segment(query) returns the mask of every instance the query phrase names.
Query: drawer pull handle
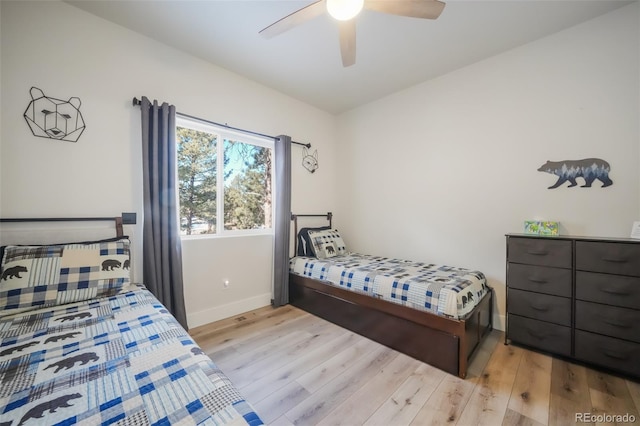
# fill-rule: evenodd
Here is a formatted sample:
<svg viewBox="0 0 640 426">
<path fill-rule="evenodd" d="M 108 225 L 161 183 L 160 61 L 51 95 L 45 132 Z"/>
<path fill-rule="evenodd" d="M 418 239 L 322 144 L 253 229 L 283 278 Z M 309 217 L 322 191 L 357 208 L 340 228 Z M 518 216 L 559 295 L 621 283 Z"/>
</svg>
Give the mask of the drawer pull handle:
<svg viewBox="0 0 640 426">
<path fill-rule="evenodd" d="M 629 324 L 621 321 L 617 321 L 613 319 L 606 318 L 602 318 L 603 322 L 612 326 L 620 328 L 629 328 L 632 326 Z"/>
<path fill-rule="evenodd" d="M 530 307 L 535 310 L 543 312 L 545 312 L 549 310 L 548 306 L 541 305 L 537 305 L 533 303 L 530 303 Z"/>
<path fill-rule="evenodd" d="M 545 250 L 527 250 L 528 255 L 529 254 L 534 255 L 544 256 L 549 254 L 549 252 Z"/>
<path fill-rule="evenodd" d="M 629 260 L 628 259 L 620 258 L 611 258 L 603 257 L 602 260 L 606 262 L 619 263 L 625 263 Z"/>
<path fill-rule="evenodd" d="M 543 334 L 537 333 L 532 330 L 528 329 L 526 331 L 533 337 L 537 338 L 538 339 L 544 339 L 545 337 L 545 335 Z"/>
<path fill-rule="evenodd" d="M 608 288 L 601 288 L 600 290 L 603 292 L 615 295 L 626 296 L 631 294 L 630 292 L 623 290 L 614 289 Z"/>
<path fill-rule="evenodd" d="M 629 359 L 627 354 L 622 354 L 622 353 L 606 349 L 603 349 L 602 352 L 605 355 L 611 358 L 613 358 L 619 360 L 625 360 Z"/>
<path fill-rule="evenodd" d="M 544 284 L 548 283 L 548 280 L 544 279 L 545 278 L 529 277 L 528 280 L 535 283 L 540 284 Z"/>
</svg>

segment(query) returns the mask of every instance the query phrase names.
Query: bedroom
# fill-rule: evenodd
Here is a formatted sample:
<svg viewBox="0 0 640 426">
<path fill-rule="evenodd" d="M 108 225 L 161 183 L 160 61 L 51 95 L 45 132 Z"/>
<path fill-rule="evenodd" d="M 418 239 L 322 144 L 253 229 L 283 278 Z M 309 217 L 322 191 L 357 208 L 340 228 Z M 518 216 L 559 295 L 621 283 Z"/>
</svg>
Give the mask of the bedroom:
<svg viewBox="0 0 640 426">
<path fill-rule="evenodd" d="M 2 25 L 2 118 L 0 203 L 2 216 L 102 215 L 106 212 L 141 211 L 141 190 L 139 110 L 131 107 L 131 97 L 144 95 L 176 104 L 178 111 L 270 134 L 286 133 L 319 149 L 320 168 L 312 175 L 295 162 L 300 154 L 294 152 L 292 210 L 299 213 L 332 211 L 347 243 L 356 251 L 460 265 L 485 271 L 496 291 L 495 328 L 504 329 L 505 273 L 505 233 L 521 231 L 524 219 L 559 220 L 566 234 L 625 237 L 640 214 L 639 55 L 638 25 L 640 18 L 637 2 L 340 114 L 330 113 L 61 2 L 1 2 Z M 269 237 L 186 240 L 183 245 L 188 321 L 192 327 L 268 305 L 271 297 L 271 261 L 263 252 L 272 246 Z M 87 129 L 78 143 L 55 143 L 32 136 L 22 118 L 31 86 L 38 86 L 55 97 L 80 96 Z M 590 157 L 605 158 L 612 166 L 613 187 L 603 189 L 563 188 L 548 190 L 554 178 L 536 171 L 545 161 Z M 134 279 L 141 281 L 140 255 L 133 259 Z M 139 244 L 140 228 L 129 230 L 134 244 Z M 243 269 L 237 260 L 241 257 L 257 267 Z M 223 290 L 223 280 L 230 280 L 231 288 Z"/>
</svg>

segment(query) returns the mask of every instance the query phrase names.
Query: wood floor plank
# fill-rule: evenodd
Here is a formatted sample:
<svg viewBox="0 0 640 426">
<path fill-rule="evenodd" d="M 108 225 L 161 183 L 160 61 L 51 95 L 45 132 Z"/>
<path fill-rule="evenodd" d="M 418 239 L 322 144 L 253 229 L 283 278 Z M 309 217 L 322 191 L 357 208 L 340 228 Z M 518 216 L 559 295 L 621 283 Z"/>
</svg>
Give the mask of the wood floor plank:
<svg viewBox="0 0 640 426">
<path fill-rule="evenodd" d="M 268 307 L 190 330 L 192 337 L 231 379 L 265 422 L 279 426 L 304 425 L 355 425 L 389 423 L 389 426 L 418 425 L 474 425 L 478 424 L 529 425 L 585 425 L 576 421 L 576 413 L 633 414 L 640 423 L 640 383 L 608 375 L 583 366 L 544 356 L 513 345 L 504 346 L 502 332 L 494 331 L 481 343 L 470 363 L 466 380 L 432 369 L 425 364 L 348 331 L 294 307 L 287 306 L 276 309 Z M 548 405 L 544 395 L 548 387 Z"/>
<path fill-rule="evenodd" d="M 630 394 L 635 404 L 636 408 L 636 410 L 640 411 L 640 382 L 626 381 Z"/>
<path fill-rule="evenodd" d="M 362 356 L 347 373 L 336 378 L 318 390 L 310 397 L 286 413 L 287 418 L 296 425 L 312 425 L 316 424 L 345 400 L 349 396 L 355 392 L 371 379 L 394 358 L 398 356 L 397 351 L 381 346 Z"/>
<path fill-rule="evenodd" d="M 281 308 L 265 312 L 265 315 L 262 315 L 260 320 L 254 319 L 239 322 L 235 327 L 225 327 L 221 330 L 211 329 L 213 330 L 204 329 L 200 327 L 192 332 L 191 336 L 196 339 L 203 350 L 207 353 L 227 347 L 249 338 L 258 337 L 266 330 L 274 326 L 280 325 L 289 321 L 293 321 L 305 315 L 291 306 L 286 306 Z"/>
<path fill-rule="evenodd" d="M 208 324 L 189 329 L 189 334 L 200 341 L 205 341 L 218 335 L 233 331 L 235 334 L 244 328 L 257 323 L 264 324 L 264 321 L 268 321 L 275 318 L 285 318 L 305 315 L 305 313 L 300 311 L 289 305 L 276 309 L 268 306 L 245 313 L 221 320 L 215 322 L 215 328 Z"/>
<path fill-rule="evenodd" d="M 463 424 L 496 425 L 502 423 L 508 404 L 517 370 L 521 360 L 524 350 L 512 345 L 496 345 L 496 349 L 492 355 L 461 416 L 459 423 Z"/>
<path fill-rule="evenodd" d="M 293 381 L 285 386 L 277 390 L 267 397 L 256 403 L 252 404 L 263 421 L 267 424 L 269 424 L 282 416 L 288 411 L 294 408 L 311 396 L 310 393 L 296 382 Z M 286 416 L 282 421 L 286 421 L 293 424 Z"/>
<path fill-rule="evenodd" d="M 379 346 L 374 342 L 368 339 L 359 339 L 359 341 L 344 349 L 336 352 L 331 356 L 327 357 L 325 361 L 319 365 L 311 369 L 305 374 L 295 380 L 311 393 L 315 392 L 328 383 L 337 377 L 345 373 L 366 354 L 376 349 Z"/>
<path fill-rule="evenodd" d="M 523 355 L 519 366 L 508 406 L 509 409 L 540 424 L 547 425 L 550 397 L 552 358 L 546 355 L 541 354 L 529 351 L 525 351 Z"/>
<path fill-rule="evenodd" d="M 269 423 L 269 426 L 295 426 L 285 417 L 287 416 L 282 415 L 275 420 Z"/>
<path fill-rule="evenodd" d="M 464 380 L 452 375 L 446 375 L 434 392 L 417 414 L 411 424 L 412 426 L 451 425 L 456 424 L 472 393 L 475 387 L 474 383 Z"/>
<path fill-rule="evenodd" d="M 275 370 L 293 361 L 303 354 L 321 347 L 341 335 L 349 333 L 347 330 L 335 327 L 331 324 L 326 324 L 326 329 L 312 335 L 310 334 L 302 341 L 293 345 L 278 349 L 266 356 L 250 364 L 228 369 L 221 365 L 221 369 L 225 372 L 238 387 L 242 388 L 257 380 Z"/>
<path fill-rule="evenodd" d="M 576 413 L 590 413 L 592 409 L 587 378 L 586 368 L 578 365 L 554 358 L 552 362 L 549 416 L 548 424 L 551 426 L 559 426 L 576 424 Z"/>
<path fill-rule="evenodd" d="M 297 379 L 304 374 L 308 374 L 309 370 L 323 363 L 328 359 L 334 358 L 351 347 L 360 339 L 355 333 L 343 333 L 327 343 L 312 351 L 308 351 L 291 362 L 252 382 L 247 386 L 240 388 L 243 394 L 249 401 L 256 402 L 260 401 L 288 383 Z M 310 392 L 313 390 L 306 389 Z"/>
<path fill-rule="evenodd" d="M 252 352 L 279 339 L 289 336 L 290 334 L 302 331 L 310 334 L 310 328 L 313 324 L 322 323 L 319 318 L 308 315 L 290 318 L 289 320 L 273 325 L 268 325 L 262 329 L 255 327 L 239 330 L 236 336 L 230 344 L 222 345 L 216 347 L 208 353 L 213 359 L 224 358 L 230 348 L 237 353 L 245 353 Z"/>
<path fill-rule="evenodd" d="M 542 426 L 544 423 L 540 423 L 533 419 L 526 416 L 521 413 L 508 408 L 505 414 L 504 419 L 502 423 L 503 426 Z"/>
<path fill-rule="evenodd" d="M 468 367 L 466 379 L 476 382 L 481 375 L 495 349 L 497 344 L 503 344 L 504 340 L 504 333 L 497 330 L 493 330 L 485 338 L 478 348 Z"/>
<path fill-rule="evenodd" d="M 410 424 L 422 407 L 426 402 L 443 379 L 446 373 L 431 366 L 426 364 L 422 364 L 402 383 L 394 393 L 364 424 L 370 426 L 376 425 L 383 426 L 401 424 Z"/>
<path fill-rule="evenodd" d="M 618 415 L 631 414 L 640 421 L 640 416 L 626 384 L 624 380 L 618 377 L 588 369 L 587 374 L 587 378 L 590 390 L 591 402 L 594 414 L 601 414 Z"/>
<path fill-rule="evenodd" d="M 383 402 L 389 398 L 392 394 L 406 379 L 413 372 L 423 363 L 403 354 L 399 354 L 395 358 L 380 370 L 373 379 L 369 381 L 320 421 L 317 425 L 343 425 L 347 426 L 363 424 L 378 408 Z"/>
<path fill-rule="evenodd" d="M 209 354 L 210 358 L 217 364 L 226 370 L 242 369 L 244 366 L 252 365 L 277 351 L 299 344 L 313 336 L 305 330 L 291 332 L 275 337 L 267 343 L 256 347 L 251 350 L 240 351 L 234 346 Z"/>
</svg>

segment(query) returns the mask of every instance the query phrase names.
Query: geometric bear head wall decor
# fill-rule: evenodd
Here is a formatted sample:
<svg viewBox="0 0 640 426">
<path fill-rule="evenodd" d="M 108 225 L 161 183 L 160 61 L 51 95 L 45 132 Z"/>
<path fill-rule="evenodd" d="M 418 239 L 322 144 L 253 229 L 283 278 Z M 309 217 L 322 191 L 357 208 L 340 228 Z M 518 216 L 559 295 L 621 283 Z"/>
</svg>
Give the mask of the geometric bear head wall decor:
<svg viewBox="0 0 640 426">
<path fill-rule="evenodd" d="M 318 162 L 318 153 L 316 149 L 313 155 L 309 154 L 307 148 L 305 147 L 302 154 L 302 161 L 303 167 L 309 171 L 310 173 L 314 173 L 319 167 Z"/>
<path fill-rule="evenodd" d="M 34 136 L 67 141 L 76 142 L 86 127 L 81 113 L 79 109 L 81 104 L 80 98 L 72 97 L 65 101 L 59 99 L 46 96 L 39 88 L 33 87 L 30 90 L 31 100 L 24 114 L 24 117 Z"/>
</svg>

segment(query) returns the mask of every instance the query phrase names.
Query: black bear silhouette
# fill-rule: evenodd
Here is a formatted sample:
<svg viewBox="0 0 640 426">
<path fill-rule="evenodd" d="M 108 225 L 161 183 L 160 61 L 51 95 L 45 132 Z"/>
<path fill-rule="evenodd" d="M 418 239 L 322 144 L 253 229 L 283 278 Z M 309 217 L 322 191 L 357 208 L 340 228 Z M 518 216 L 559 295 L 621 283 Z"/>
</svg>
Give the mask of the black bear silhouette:
<svg viewBox="0 0 640 426">
<path fill-rule="evenodd" d="M 57 342 L 60 340 L 65 340 L 70 338 L 74 338 L 76 334 L 77 335 L 82 334 L 81 332 L 72 332 L 68 333 L 55 336 L 48 337 L 44 342 L 45 344 L 51 342 Z"/>
<path fill-rule="evenodd" d="M 203 349 L 197 348 L 199 347 L 195 347 L 191 349 L 191 351 L 194 355 L 198 355 L 205 354 L 202 350 Z"/>
<path fill-rule="evenodd" d="M 121 262 L 117 260 L 113 259 L 108 259 L 102 262 L 102 271 L 111 271 L 115 268 L 120 268 L 121 266 Z"/>
<path fill-rule="evenodd" d="M 63 408 L 72 406 L 69 402 L 70 400 L 80 398 L 83 396 L 78 393 L 74 393 L 76 394 L 64 395 L 49 401 L 37 405 L 32 408 L 22 417 L 20 423 L 17 425 L 19 426 L 23 425 L 27 420 L 32 419 L 38 419 L 43 417 L 46 411 L 49 411 L 49 413 L 55 413 L 58 408 Z"/>
<path fill-rule="evenodd" d="M 19 266 L 12 267 L 5 270 L 2 274 L 2 275 L 1 279 L 4 280 L 16 278 L 22 278 L 20 275 L 21 272 L 28 272 L 27 268 L 25 266 L 17 265 Z"/>
<path fill-rule="evenodd" d="M 76 313 L 62 317 L 55 319 L 55 321 L 66 322 L 66 321 L 70 321 L 76 319 L 80 319 L 90 317 L 92 317 L 91 313 L 87 312 L 83 312 L 79 313 Z"/>
<path fill-rule="evenodd" d="M 94 352 L 89 352 L 78 355 L 60 360 L 49 365 L 42 370 L 46 370 L 50 368 L 55 367 L 54 374 L 58 372 L 62 369 L 70 369 L 75 366 L 76 362 L 80 362 L 80 365 L 84 365 L 91 361 L 96 361 L 99 359 L 98 355 Z"/>
<path fill-rule="evenodd" d="M 34 341 L 23 345 L 17 346 L 11 347 L 13 348 L 6 349 L 0 352 L 0 356 L 4 356 L 12 354 L 14 352 L 18 352 L 23 350 L 24 349 L 37 344 L 40 342 L 38 341 Z"/>
<path fill-rule="evenodd" d="M 128 259 L 126 259 L 123 264 L 122 268 L 127 270 L 130 269 L 130 260 Z"/>
</svg>

